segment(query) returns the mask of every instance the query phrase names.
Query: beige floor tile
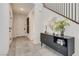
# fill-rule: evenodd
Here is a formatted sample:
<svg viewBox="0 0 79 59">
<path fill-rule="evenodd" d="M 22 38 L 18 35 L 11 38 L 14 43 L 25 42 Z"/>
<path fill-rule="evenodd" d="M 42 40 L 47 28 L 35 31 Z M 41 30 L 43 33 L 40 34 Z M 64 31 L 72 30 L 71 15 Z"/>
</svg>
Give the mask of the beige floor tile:
<svg viewBox="0 0 79 59">
<path fill-rule="evenodd" d="M 61 54 L 50 48 L 46 46 L 41 47 L 41 44 L 36 44 L 38 45 L 35 44 L 30 40 L 26 37 L 20 37 L 15 39 L 14 39 L 12 43 L 11 42 L 11 47 L 10 47 L 8 55 L 11 56 L 63 56 Z"/>
</svg>

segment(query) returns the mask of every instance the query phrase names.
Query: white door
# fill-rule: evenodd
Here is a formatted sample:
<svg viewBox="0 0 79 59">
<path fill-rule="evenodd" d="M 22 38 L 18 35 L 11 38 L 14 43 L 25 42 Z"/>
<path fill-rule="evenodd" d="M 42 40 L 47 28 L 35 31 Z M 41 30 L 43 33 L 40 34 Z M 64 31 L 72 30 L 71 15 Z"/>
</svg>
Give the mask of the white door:
<svg viewBox="0 0 79 59">
<path fill-rule="evenodd" d="M 14 14 L 14 37 L 23 36 L 25 36 L 25 31 L 26 31 L 25 27 L 26 17 L 25 15 L 18 14 Z"/>
</svg>

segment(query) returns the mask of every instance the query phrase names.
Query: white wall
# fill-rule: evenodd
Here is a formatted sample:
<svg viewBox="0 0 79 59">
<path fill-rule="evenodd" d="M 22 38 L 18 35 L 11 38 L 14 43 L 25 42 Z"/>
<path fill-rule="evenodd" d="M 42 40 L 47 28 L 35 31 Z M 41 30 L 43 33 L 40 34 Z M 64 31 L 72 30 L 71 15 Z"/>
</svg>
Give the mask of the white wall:
<svg viewBox="0 0 79 59">
<path fill-rule="evenodd" d="M 24 28 L 26 28 L 26 17 L 28 16 L 19 14 L 14 14 L 14 21 L 13 19 L 14 23 L 14 27 L 13 31 L 14 33 L 13 37 L 20 36 L 25 36 L 26 29 L 25 31 Z"/>
<path fill-rule="evenodd" d="M 79 54 L 79 24 L 73 23 L 75 22 L 70 21 L 70 25 L 65 31 L 65 35 L 71 36 L 75 37 L 75 54 L 73 54 L 78 56 Z M 55 13 L 48 10 L 44 8 L 43 11 L 44 9 L 44 13 L 43 13 L 45 17 L 44 21 L 45 23 L 44 24 L 47 24 L 51 19 L 56 20 L 54 18 L 55 16 L 57 20 L 61 20 L 65 18 Z M 49 33 L 51 32 L 49 31 L 48 31 Z M 43 25 L 43 26 L 44 26 L 45 25 Z M 43 29 L 44 29 L 44 28 L 43 27 Z"/>
<path fill-rule="evenodd" d="M 31 12 L 29 16 L 33 19 L 31 20 L 32 24 L 30 22 L 31 26 L 29 26 L 33 29 L 30 30 L 34 30 L 33 31 L 32 35 L 29 36 L 33 36 L 33 38 L 31 38 L 34 42 L 35 44 L 40 43 L 40 33 L 45 31 L 45 25 L 47 25 L 50 20 L 56 17 L 57 18 L 57 17 L 61 19 L 63 17 L 60 17 L 56 14 L 55 14 L 48 10 L 43 7 L 42 4 L 37 4 L 39 3 L 35 4 L 34 11 L 34 18 L 30 16 L 32 15 Z M 58 16 L 56 16 L 56 15 L 57 15 Z M 35 26 L 32 26 L 33 25 Z M 32 28 L 32 27 L 33 27 L 34 28 Z M 52 31 L 50 33 L 53 31 L 49 30 Z"/>
<path fill-rule="evenodd" d="M 35 4 L 34 8 L 28 15 L 28 16 L 30 19 L 30 29 L 29 38 L 34 41 L 35 44 L 40 43 L 40 33 L 45 31 L 45 25 L 47 25 L 50 20 L 56 17 L 57 18 L 57 17 L 61 19 L 63 17 L 61 17 L 56 14 L 55 14 L 48 10 L 43 7 L 42 4 L 37 4 L 39 3 Z M 57 15 L 58 16 L 56 16 L 56 15 Z M 52 31 L 50 33 L 53 31 L 49 30 Z"/>
<path fill-rule="evenodd" d="M 56 20 L 61 20 L 65 18 L 61 16 L 45 8 L 44 8 L 42 4 L 35 4 L 34 11 L 33 10 L 34 14 L 33 15 L 31 11 L 29 14 L 30 20 L 30 31 L 29 38 L 33 40 L 35 44 L 36 42 L 36 44 L 40 43 L 40 33 L 44 32 L 45 30 L 45 25 L 47 25 L 47 30 L 49 34 L 52 34 L 53 32 L 48 25 L 52 19 L 53 22 L 52 23 Z M 79 45 L 78 47 L 79 43 L 78 44 L 79 40 L 79 25 L 71 21 L 70 20 L 70 25 L 65 31 L 65 35 L 72 36 L 76 37 L 75 38 L 75 54 L 73 55 L 79 55 Z"/>
<path fill-rule="evenodd" d="M 35 9 L 33 8 L 30 12 L 27 17 L 29 17 L 29 34 L 27 35 L 31 41 L 32 39 L 34 43 L 36 43 L 35 38 L 36 40 L 36 26 L 35 13 Z"/>
<path fill-rule="evenodd" d="M 5 3 L 7 4 L 0 4 L 0 55 L 6 55 L 8 53 L 9 47 L 9 22 L 10 18 L 9 11 L 9 4 Z"/>
<path fill-rule="evenodd" d="M 35 4 L 34 12 L 35 14 L 34 15 L 34 19 L 31 20 L 31 23 L 33 20 L 33 22 L 30 27 L 32 27 L 32 24 L 35 26 L 31 29 L 36 28 L 32 31 L 34 31 L 31 36 L 33 36 L 35 37 L 30 39 L 34 39 L 32 40 L 36 43 L 40 43 L 40 33 L 45 31 L 45 25 L 48 25 L 48 24 L 51 20 L 55 21 L 56 20 L 60 20 L 65 18 L 61 16 L 43 7 L 42 4 Z M 73 55 L 79 55 L 79 45 L 78 47 L 79 43 L 78 44 L 79 40 L 79 25 L 71 21 L 70 22 L 70 27 L 68 27 L 65 31 L 65 35 L 72 36 L 76 37 L 75 38 L 75 54 Z M 52 31 L 49 27 L 49 25 L 48 27 L 48 31 L 51 35 Z M 31 17 L 31 16 L 30 15 L 30 17 Z"/>
<path fill-rule="evenodd" d="M 74 55 L 79 55 L 79 46 L 78 45 L 79 45 L 79 25 L 71 21 L 70 21 L 70 26 L 65 30 L 65 35 L 72 36 L 75 37 L 75 54 Z M 64 19 L 64 17 L 61 16 L 44 8 L 43 11 L 45 12 L 43 14 L 45 15 L 43 17 L 44 17 L 44 21 L 45 23 L 43 23 L 43 26 L 44 26 L 44 24 L 47 24 L 51 19 L 56 20 L 57 19 L 58 20 Z M 56 19 L 53 18 L 56 17 Z M 44 27 L 43 28 L 44 29 Z M 49 32 L 49 33 L 51 33 Z M 45 17 L 44 17 L 45 16 Z"/>
<path fill-rule="evenodd" d="M 33 41 L 35 44 L 40 43 L 40 34 L 39 34 L 41 30 L 41 25 L 43 25 L 39 23 L 41 22 L 42 23 L 41 19 L 42 20 L 44 19 L 40 18 L 43 16 L 40 14 L 41 13 L 40 9 L 42 8 L 38 6 L 40 5 L 41 6 L 40 4 L 35 4 L 34 8 L 31 10 L 27 17 L 29 17 L 30 23 L 29 22 L 30 26 L 30 34 L 29 32 L 28 36 L 32 41 L 33 39 Z M 39 12 L 40 10 L 40 13 Z"/>
<path fill-rule="evenodd" d="M 40 43 L 40 31 L 41 33 L 43 26 L 42 28 L 43 22 L 43 14 L 41 13 L 43 13 L 42 9 L 42 5 L 40 4 L 35 4 L 35 41 L 36 43 Z"/>
</svg>

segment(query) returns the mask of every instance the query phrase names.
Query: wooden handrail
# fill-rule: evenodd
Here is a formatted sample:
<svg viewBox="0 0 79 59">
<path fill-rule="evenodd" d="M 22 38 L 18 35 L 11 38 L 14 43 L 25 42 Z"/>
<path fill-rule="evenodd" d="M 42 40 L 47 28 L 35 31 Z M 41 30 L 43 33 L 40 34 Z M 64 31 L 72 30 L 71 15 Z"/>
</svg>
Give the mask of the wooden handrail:
<svg viewBox="0 0 79 59">
<path fill-rule="evenodd" d="M 44 4 L 46 3 L 43 3 L 43 5 L 46 9 L 50 9 L 49 10 L 58 14 L 70 20 L 71 21 L 76 22 L 74 23 L 79 24 L 79 22 L 77 22 L 74 20 L 73 20 L 66 16 L 55 11 L 49 8 Z"/>
</svg>

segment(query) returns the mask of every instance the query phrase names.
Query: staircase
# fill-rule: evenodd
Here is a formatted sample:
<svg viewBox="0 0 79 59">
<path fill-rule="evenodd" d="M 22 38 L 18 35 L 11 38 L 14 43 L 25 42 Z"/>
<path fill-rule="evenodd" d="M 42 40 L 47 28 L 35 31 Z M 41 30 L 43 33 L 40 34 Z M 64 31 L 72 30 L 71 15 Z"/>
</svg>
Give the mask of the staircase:
<svg viewBox="0 0 79 59">
<path fill-rule="evenodd" d="M 49 10 L 58 14 L 70 20 L 71 21 L 76 22 L 74 23 L 79 24 L 79 3 L 43 3 L 43 5 L 46 9 L 50 9 Z"/>
</svg>

